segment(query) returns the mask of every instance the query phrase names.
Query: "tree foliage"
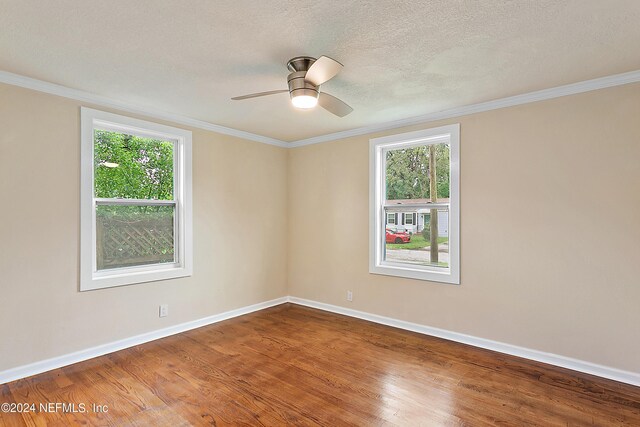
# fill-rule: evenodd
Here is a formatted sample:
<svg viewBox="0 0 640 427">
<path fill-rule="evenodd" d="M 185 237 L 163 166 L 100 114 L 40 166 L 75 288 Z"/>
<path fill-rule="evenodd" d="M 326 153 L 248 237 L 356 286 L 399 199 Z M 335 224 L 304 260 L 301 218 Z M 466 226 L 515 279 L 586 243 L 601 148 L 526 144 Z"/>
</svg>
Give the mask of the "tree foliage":
<svg viewBox="0 0 640 427">
<path fill-rule="evenodd" d="M 418 147 L 387 151 L 386 162 L 386 187 L 388 200 L 401 199 L 427 199 L 431 198 L 429 180 L 429 150 L 427 145 Z M 437 198 L 448 198 L 450 173 L 449 158 L 450 154 L 449 145 L 445 144 L 439 144 L 435 145 L 436 157 L 437 187 Z"/>
<path fill-rule="evenodd" d="M 124 134 L 110 131 L 96 130 L 94 134 L 94 163 L 95 167 L 94 180 L 95 196 L 99 198 L 123 198 L 169 200 L 173 199 L 173 143 L 165 141 Z"/>
</svg>

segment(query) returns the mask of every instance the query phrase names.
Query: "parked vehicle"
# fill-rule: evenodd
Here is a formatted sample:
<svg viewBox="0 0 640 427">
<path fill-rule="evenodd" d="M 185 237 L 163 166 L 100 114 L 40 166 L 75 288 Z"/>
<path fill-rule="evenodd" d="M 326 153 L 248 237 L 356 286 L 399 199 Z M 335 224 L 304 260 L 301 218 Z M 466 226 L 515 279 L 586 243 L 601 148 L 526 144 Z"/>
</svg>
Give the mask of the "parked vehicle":
<svg viewBox="0 0 640 427">
<path fill-rule="evenodd" d="M 386 229 L 386 243 L 394 243 L 398 244 L 407 243 L 411 241 L 411 236 L 407 232 L 394 230 L 390 229 Z"/>
</svg>

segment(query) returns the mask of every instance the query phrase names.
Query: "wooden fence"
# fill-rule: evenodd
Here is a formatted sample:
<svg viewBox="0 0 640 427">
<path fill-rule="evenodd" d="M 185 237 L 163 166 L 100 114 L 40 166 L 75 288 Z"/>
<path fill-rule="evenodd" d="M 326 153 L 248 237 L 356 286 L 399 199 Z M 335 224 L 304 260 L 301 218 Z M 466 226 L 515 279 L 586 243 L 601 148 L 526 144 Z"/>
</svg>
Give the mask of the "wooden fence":
<svg viewBox="0 0 640 427">
<path fill-rule="evenodd" d="M 157 217 L 152 219 L 134 220 L 125 221 L 120 219 L 98 216 L 97 221 L 97 270 L 155 263 L 174 262 L 174 225 L 172 216 Z"/>
</svg>

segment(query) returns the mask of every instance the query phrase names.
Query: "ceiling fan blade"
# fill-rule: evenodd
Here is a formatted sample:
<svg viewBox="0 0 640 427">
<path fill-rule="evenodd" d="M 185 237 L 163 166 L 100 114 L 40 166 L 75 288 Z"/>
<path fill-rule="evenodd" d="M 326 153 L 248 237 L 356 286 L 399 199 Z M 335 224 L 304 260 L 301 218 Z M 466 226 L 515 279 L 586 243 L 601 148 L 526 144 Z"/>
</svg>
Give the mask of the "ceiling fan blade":
<svg viewBox="0 0 640 427">
<path fill-rule="evenodd" d="M 233 100 L 241 100 L 258 97 L 276 94 L 280 93 L 289 92 L 288 88 L 282 90 L 276 90 L 264 92 L 250 94 L 231 98 Z"/>
<path fill-rule="evenodd" d="M 343 117 L 347 115 L 353 111 L 353 108 L 348 105 L 339 99 L 333 96 L 323 92 L 319 93 L 318 104 L 328 111 L 339 117 Z"/>
<path fill-rule="evenodd" d="M 342 64 L 326 56 L 321 56 L 310 67 L 305 76 L 306 81 L 318 86 L 329 80 L 339 73 L 343 67 Z"/>
</svg>

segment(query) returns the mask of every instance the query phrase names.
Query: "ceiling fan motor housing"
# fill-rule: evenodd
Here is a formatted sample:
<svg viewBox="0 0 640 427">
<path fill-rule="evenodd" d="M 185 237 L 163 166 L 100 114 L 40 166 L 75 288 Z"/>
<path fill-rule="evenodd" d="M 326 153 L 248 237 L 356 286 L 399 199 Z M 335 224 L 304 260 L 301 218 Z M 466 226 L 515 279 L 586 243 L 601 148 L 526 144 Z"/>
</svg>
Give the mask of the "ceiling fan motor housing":
<svg viewBox="0 0 640 427">
<path fill-rule="evenodd" d="M 298 96 L 309 96 L 317 98 L 319 95 L 319 86 L 316 86 L 310 83 L 305 80 L 306 71 L 298 71 L 292 73 L 288 75 L 288 85 L 291 98 Z"/>
<path fill-rule="evenodd" d="M 307 56 L 300 56 L 290 59 L 287 63 L 287 68 L 292 72 L 304 71 L 308 71 L 311 66 L 315 61 L 316 63 L 316 58 L 311 57 Z"/>
</svg>

